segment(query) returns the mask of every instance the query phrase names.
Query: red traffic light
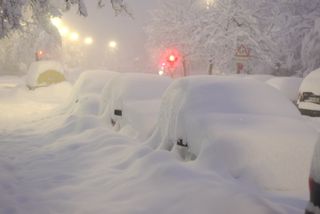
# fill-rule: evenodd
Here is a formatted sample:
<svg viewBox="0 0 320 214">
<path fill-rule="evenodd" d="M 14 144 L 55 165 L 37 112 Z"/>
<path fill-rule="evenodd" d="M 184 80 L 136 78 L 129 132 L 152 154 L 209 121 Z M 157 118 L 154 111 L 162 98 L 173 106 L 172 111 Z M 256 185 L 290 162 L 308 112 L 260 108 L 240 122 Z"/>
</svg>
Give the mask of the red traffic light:
<svg viewBox="0 0 320 214">
<path fill-rule="evenodd" d="M 159 68 L 160 66 L 159 73 L 161 75 L 166 74 L 172 76 L 173 76 L 173 74 L 176 70 L 180 63 L 180 59 L 183 57 L 181 57 L 179 52 L 175 49 L 166 49 L 162 54 L 160 57 L 160 61 Z"/>
<path fill-rule="evenodd" d="M 179 62 L 180 56 L 179 52 L 175 49 L 167 49 L 166 51 L 165 49 L 163 60 L 164 58 L 164 62 L 166 62 L 167 66 L 172 69 L 176 68 L 178 66 Z"/>
<path fill-rule="evenodd" d="M 169 55 L 168 60 L 168 61 L 172 62 L 176 61 L 176 56 L 172 55 Z"/>
</svg>

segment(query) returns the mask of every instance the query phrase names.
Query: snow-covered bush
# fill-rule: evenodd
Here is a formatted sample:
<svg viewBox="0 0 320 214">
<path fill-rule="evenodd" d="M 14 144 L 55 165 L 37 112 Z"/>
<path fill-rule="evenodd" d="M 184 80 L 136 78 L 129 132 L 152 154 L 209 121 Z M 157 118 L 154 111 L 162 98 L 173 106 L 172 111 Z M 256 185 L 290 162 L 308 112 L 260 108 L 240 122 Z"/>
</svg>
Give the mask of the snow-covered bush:
<svg viewBox="0 0 320 214">
<path fill-rule="evenodd" d="M 83 16 L 88 16 L 86 6 L 83 0 L 18 0 L 11 0 L 9 1 L 1 1 L 0 4 L 1 13 L 0 20 L 0 38 L 8 35 L 12 30 L 21 29 L 27 24 L 31 23 L 28 18 L 32 17 L 32 22 L 36 24 L 49 26 L 51 16 L 61 16 L 63 10 L 69 10 L 72 6 L 77 5 L 79 14 Z M 128 10 L 124 0 L 111 0 L 111 4 L 116 14 L 123 12 L 128 13 L 126 14 L 131 15 Z M 101 7 L 105 5 L 105 0 L 97 0 L 98 5 Z"/>
<path fill-rule="evenodd" d="M 175 81 L 168 89 L 163 97 L 156 130 L 148 141 L 150 146 L 176 152 L 182 158 L 186 160 L 194 160 L 198 164 L 211 170 L 230 175 L 244 182 L 253 182 L 267 188 L 276 189 L 283 189 L 300 188 L 305 185 L 308 173 L 308 167 L 317 133 L 306 126 L 295 106 L 275 89 L 259 81 L 233 77 L 212 77 L 205 76 L 185 78 Z"/>
</svg>

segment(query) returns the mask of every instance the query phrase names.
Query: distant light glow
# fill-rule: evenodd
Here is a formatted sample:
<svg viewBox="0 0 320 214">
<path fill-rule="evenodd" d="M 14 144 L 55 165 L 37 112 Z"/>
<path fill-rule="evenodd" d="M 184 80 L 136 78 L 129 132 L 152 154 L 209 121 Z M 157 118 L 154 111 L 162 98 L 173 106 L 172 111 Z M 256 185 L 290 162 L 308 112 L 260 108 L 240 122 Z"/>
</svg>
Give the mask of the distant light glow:
<svg viewBox="0 0 320 214">
<path fill-rule="evenodd" d="M 161 76 L 165 75 L 164 74 L 164 70 L 159 70 L 158 74 Z"/>
<path fill-rule="evenodd" d="M 70 38 L 70 40 L 75 42 L 79 40 L 79 34 L 77 32 L 73 32 L 71 33 L 70 34 L 69 40 Z"/>
<path fill-rule="evenodd" d="M 52 24 L 58 28 L 60 28 L 62 25 L 63 24 L 61 18 L 57 17 L 52 17 L 50 20 Z"/>
<path fill-rule="evenodd" d="M 206 0 L 206 8 L 209 9 L 211 8 L 215 1 L 216 0 Z"/>
<path fill-rule="evenodd" d="M 109 46 L 112 50 L 113 49 L 117 48 L 118 45 L 116 41 L 111 41 L 109 42 Z"/>
<path fill-rule="evenodd" d="M 68 28 L 66 27 L 62 27 L 58 29 L 60 34 L 62 37 L 66 37 L 69 33 L 70 32 Z"/>
<path fill-rule="evenodd" d="M 36 59 L 37 61 L 43 59 L 44 55 L 44 52 L 42 50 L 38 50 L 36 53 Z"/>
<path fill-rule="evenodd" d="M 87 37 L 84 39 L 84 43 L 87 45 L 89 45 L 93 44 L 93 38 L 91 37 Z"/>
</svg>

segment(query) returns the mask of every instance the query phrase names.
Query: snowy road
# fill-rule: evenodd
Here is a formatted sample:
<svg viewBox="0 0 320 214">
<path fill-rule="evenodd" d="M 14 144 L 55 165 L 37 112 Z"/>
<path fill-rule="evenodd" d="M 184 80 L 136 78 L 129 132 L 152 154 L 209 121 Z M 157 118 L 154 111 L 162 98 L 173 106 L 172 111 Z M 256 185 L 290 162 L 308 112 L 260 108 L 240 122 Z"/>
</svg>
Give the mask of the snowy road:
<svg viewBox="0 0 320 214">
<path fill-rule="evenodd" d="M 0 140 L 0 214 L 45 214 L 57 213 L 61 214 L 96 213 L 142 214 L 157 213 L 202 213 L 259 213 L 263 214 L 286 213 L 291 214 L 302 213 L 306 202 L 306 192 L 300 193 L 267 193 L 252 186 L 245 186 L 230 177 L 225 177 L 205 170 L 193 163 L 186 163 L 182 162 L 169 152 L 158 150 L 153 150 L 144 144 L 115 133 L 99 123 L 99 118 L 71 116 L 67 114 L 54 114 L 52 110 L 63 103 L 67 97 L 69 87 L 64 85 L 31 92 L 19 87 L 8 88 L 1 85 L 0 90 Z"/>
</svg>

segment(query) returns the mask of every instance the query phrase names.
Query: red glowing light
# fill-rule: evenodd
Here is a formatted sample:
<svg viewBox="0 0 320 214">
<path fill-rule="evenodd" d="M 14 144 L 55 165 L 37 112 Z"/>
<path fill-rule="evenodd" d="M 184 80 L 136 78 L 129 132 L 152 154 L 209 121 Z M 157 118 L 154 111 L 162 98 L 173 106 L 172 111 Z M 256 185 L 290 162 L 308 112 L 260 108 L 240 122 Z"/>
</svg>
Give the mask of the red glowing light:
<svg viewBox="0 0 320 214">
<path fill-rule="evenodd" d="M 181 63 L 180 64 L 181 57 L 182 59 L 181 55 L 177 49 L 166 49 L 165 52 L 164 50 L 160 56 L 159 67 L 161 71 L 159 71 L 159 75 L 164 75 L 164 74 L 168 75 L 173 76 L 176 71 L 178 67 Z"/>
<path fill-rule="evenodd" d="M 37 61 L 43 59 L 44 55 L 44 52 L 41 50 L 40 50 L 36 52 L 36 59 Z"/>
<path fill-rule="evenodd" d="M 170 62 L 174 62 L 176 59 L 177 58 L 173 55 L 170 55 L 168 59 Z"/>
</svg>

